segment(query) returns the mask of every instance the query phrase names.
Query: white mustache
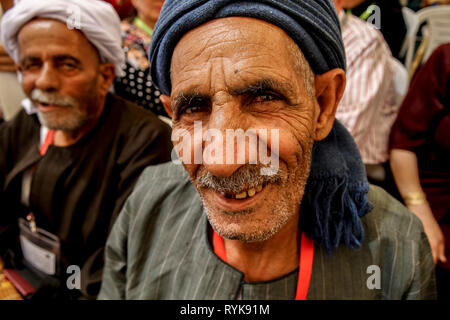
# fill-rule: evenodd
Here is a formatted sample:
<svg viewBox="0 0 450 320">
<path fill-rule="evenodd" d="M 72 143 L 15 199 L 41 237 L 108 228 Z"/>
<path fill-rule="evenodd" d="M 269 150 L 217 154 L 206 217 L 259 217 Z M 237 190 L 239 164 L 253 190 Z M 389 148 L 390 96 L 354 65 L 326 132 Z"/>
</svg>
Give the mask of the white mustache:
<svg viewBox="0 0 450 320">
<path fill-rule="evenodd" d="M 236 194 L 246 189 L 256 188 L 257 186 L 269 183 L 282 183 L 282 177 L 281 170 L 278 170 L 276 174 L 272 175 L 261 175 L 261 166 L 257 165 L 245 165 L 228 177 L 221 177 L 215 176 L 208 171 L 204 169 L 200 171 L 196 179 L 198 186 L 211 189 L 219 192 Z"/>
<path fill-rule="evenodd" d="M 77 101 L 73 98 L 69 96 L 63 96 L 57 93 L 51 93 L 45 92 L 40 89 L 34 89 L 31 93 L 31 99 L 40 103 L 46 104 L 55 105 L 66 107 L 75 107 L 77 103 Z"/>
</svg>

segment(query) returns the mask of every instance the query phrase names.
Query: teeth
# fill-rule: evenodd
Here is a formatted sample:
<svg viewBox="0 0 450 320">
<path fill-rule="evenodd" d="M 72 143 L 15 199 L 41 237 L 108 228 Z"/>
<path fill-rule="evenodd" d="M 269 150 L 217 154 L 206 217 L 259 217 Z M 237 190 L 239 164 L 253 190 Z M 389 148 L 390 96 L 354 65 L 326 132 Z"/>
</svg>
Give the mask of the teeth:
<svg viewBox="0 0 450 320">
<path fill-rule="evenodd" d="M 238 194 L 234 195 L 227 194 L 223 192 L 221 192 L 222 195 L 227 197 L 228 198 L 232 198 L 240 200 L 255 196 L 255 194 L 261 192 L 264 186 L 260 185 L 256 187 L 242 192 Z"/>
<path fill-rule="evenodd" d="M 247 192 L 245 191 L 241 193 L 236 195 L 235 198 L 238 199 L 245 199 L 247 196 Z"/>
</svg>

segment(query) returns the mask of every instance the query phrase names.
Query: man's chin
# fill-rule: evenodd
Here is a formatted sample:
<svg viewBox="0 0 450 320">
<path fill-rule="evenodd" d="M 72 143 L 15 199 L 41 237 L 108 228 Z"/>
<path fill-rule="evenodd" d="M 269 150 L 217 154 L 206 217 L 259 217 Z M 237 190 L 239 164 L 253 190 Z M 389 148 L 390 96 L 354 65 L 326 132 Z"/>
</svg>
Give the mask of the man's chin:
<svg viewBox="0 0 450 320">
<path fill-rule="evenodd" d="M 49 112 L 45 113 L 38 111 L 38 118 L 41 125 L 51 130 L 71 131 L 75 131 L 84 126 L 85 120 L 80 118 L 70 117 L 66 115 L 61 115 L 54 113 L 50 114 Z"/>
<path fill-rule="evenodd" d="M 264 229 L 260 227 L 246 225 L 246 223 L 226 223 L 218 221 L 213 217 L 207 217 L 213 229 L 224 239 L 233 240 L 249 243 L 259 242 L 266 241 L 273 237 L 280 229 L 274 228 Z"/>
<path fill-rule="evenodd" d="M 265 241 L 269 239 L 284 225 L 285 221 L 279 221 L 280 216 L 274 218 L 273 213 L 267 212 L 260 208 L 249 208 L 240 210 L 232 211 L 221 210 L 215 206 L 210 207 L 204 203 L 205 211 L 209 221 L 214 230 L 223 238 L 231 240 L 236 240 L 249 243 L 254 242 Z"/>
</svg>

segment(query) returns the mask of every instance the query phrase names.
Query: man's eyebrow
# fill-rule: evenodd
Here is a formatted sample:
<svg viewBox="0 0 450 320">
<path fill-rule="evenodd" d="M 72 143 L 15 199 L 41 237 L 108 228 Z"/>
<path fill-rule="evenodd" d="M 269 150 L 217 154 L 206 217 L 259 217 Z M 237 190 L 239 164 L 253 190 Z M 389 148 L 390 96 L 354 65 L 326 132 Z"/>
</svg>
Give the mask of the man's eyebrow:
<svg viewBox="0 0 450 320">
<path fill-rule="evenodd" d="M 276 79 L 264 78 L 266 79 L 260 79 L 240 87 L 236 88 L 230 90 L 230 94 L 234 95 L 257 94 L 264 92 L 270 91 L 281 95 L 287 99 L 291 98 L 291 97 L 295 96 L 295 91 L 290 82 L 274 80 Z"/>
<path fill-rule="evenodd" d="M 279 95 L 287 101 L 291 100 L 295 96 L 296 92 L 290 83 L 285 81 L 280 81 L 272 79 L 266 78 L 257 80 L 236 88 L 230 89 L 229 93 L 236 96 L 243 95 L 255 95 L 264 92 L 273 92 Z M 209 95 L 200 93 L 195 91 L 180 92 L 173 100 L 172 109 L 175 114 L 179 109 L 183 105 L 191 104 L 194 100 L 201 101 L 211 101 L 211 97 Z"/>
<path fill-rule="evenodd" d="M 67 54 L 57 54 L 59 55 L 54 55 L 52 58 L 55 60 L 60 61 L 67 60 L 71 60 L 77 64 L 81 64 L 81 60 L 71 55 Z"/>
<path fill-rule="evenodd" d="M 70 60 L 77 64 L 81 64 L 81 61 L 73 56 L 68 54 L 59 54 L 53 56 L 52 59 L 57 61 Z M 41 61 L 41 58 L 36 56 L 26 56 L 19 62 L 23 65 L 27 63 L 32 62 Z"/>
<path fill-rule="evenodd" d="M 33 56 L 25 56 L 24 58 L 20 60 L 20 64 L 23 65 L 27 63 L 32 62 L 40 61 L 41 59 L 39 57 Z"/>
<path fill-rule="evenodd" d="M 179 94 L 174 98 L 174 102 L 172 108 L 172 109 L 174 113 L 179 110 L 180 107 L 184 105 L 192 103 L 195 100 L 199 101 L 200 100 L 205 101 L 209 101 L 211 100 L 210 96 L 197 92 L 191 91 L 193 92 L 183 92 Z"/>
</svg>

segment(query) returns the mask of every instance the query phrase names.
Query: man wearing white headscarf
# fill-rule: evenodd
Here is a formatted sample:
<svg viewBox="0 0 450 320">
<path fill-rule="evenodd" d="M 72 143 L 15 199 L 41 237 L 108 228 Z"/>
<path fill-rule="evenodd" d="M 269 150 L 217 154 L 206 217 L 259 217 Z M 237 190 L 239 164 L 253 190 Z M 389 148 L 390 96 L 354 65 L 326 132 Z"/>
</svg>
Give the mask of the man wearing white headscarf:
<svg viewBox="0 0 450 320">
<path fill-rule="evenodd" d="M 170 160 L 171 145 L 169 128 L 152 113 L 108 92 L 114 79 L 120 72 L 124 57 L 121 47 L 120 20 L 112 6 L 100 0 L 21 0 L 3 16 L 1 28 L 1 38 L 6 50 L 16 63 L 24 90 L 28 98 L 21 104 L 25 107 L 13 120 L 0 126 L 0 254 L 7 267 L 19 270 L 19 276 L 29 281 L 34 290 L 21 292 L 24 296 L 64 298 L 95 297 L 99 289 L 103 264 L 103 248 L 109 231 L 125 200 L 130 193 L 138 176 L 146 166 Z M 13 283 L 17 278 L 10 276 Z"/>
</svg>

